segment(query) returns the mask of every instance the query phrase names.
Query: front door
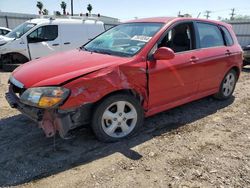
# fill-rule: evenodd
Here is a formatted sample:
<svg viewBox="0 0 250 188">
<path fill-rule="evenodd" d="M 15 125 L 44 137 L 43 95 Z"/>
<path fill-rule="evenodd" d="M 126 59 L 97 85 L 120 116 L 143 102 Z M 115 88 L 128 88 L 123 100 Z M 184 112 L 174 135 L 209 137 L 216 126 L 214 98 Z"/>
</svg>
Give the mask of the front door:
<svg viewBox="0 0 250 188">
<path fill-rule="evenodd" d="M 56 25 L 45 25 L 47 26 L 42 26 L 38 28 L 28 35 L 27 38 L 29 51 L 31 58 L 32 59 L 36 59 L 42 57 L 61 51 L 61 47 L 60 42 L 61 44 L 58 34 L 58 26 Z"/>
<path fill-rule="evenodd" d="M 194 54 L 195 44 L 195 33 L 193 23 L 189 22 L 190 23 L 181 23 L 169 30 L 155 46 L 152 50 L 152 54 L 157 48 L 162 47 L 167 47 L 172 49 L 175 53 L 174 59 L 168 60 L 155 60 L 153 59 L 148 61 L 149 81 L 149 102 L 148 107 L 152 109 L 156 107 L 164 109 L 164 106 L 169 105 L 175 106 L 179 102 L 193 96 L 197 92 L 198 86 L 198 82 L 200 77 L 199 72 L 200 67 L 198 66 L 197 59 Z"/>
</svg>

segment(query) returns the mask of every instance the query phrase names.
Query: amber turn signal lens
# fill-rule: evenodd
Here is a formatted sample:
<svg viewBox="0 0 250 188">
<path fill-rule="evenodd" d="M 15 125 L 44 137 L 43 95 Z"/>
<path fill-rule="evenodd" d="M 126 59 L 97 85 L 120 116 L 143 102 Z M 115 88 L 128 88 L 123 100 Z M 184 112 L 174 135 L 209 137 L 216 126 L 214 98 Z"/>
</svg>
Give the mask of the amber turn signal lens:
<svg viewBox="0 0 250 188">
<path fill-rule="evenodd" d="M 46 108 L 51 107 L 58 103 L 62 100 L 62 98 L 52 97 L 42 97 L 39 102 L 38 105 L 38 106 L 42 108 Z"/>
</svg>

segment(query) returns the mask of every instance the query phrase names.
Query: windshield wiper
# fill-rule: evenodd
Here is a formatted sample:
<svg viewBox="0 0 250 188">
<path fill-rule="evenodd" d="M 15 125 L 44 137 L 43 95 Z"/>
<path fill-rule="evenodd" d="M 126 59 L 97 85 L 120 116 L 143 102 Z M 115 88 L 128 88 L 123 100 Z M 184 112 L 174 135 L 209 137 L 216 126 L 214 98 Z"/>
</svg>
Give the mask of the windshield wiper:
<svg viewBox="0 0 250 188">
<path fill-rule="evenodd" d="M 83 46 L 81 46 L 80 49 L 85 51 L 97 53 L 103 54 L 112 55 L 112 53 L 106 51 L 100 50 L 95 50 L 97 49 L 93 50 L 95 49 L 91 50 L 90 50 Z"/>
<path fill-rule="evenodd" d="M 90 51 L 87 49 L 83 46 L 82 45 L 79 49 L 86 51 Z"/>
<path fill-rule="evenodd" d="M 83 46 L 81 46 L 80 49 L 83 50 L 94 53 L 104 54 L 108 55 L 112 55 L 125 57 L 129 57 L 132 55 L 130 54 L 129 54 L 121 52 L 114 51 L 108 50 L 104 50 L 92 49 L 88 49 Z"/>
<path fill-rule="evenodd" d="M 112 53 L 106 51 L 98 50 L 90 50 L 90 52 L 98 53 L 103 54 L 112 55 Z"/>
</svg>

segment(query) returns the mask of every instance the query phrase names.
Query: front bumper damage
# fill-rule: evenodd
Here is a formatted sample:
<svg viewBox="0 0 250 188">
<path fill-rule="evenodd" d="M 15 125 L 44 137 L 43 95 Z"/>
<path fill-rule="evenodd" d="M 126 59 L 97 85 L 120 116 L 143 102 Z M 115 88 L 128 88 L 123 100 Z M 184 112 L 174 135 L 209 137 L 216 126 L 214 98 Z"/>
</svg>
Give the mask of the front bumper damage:
<svg viewBox="0 0 250 188">
<path fill-rule="evenodd" d="M 9 104 L 12 108 L 15 108 L 32 120 L 38 123 L 38 127 L 43 129 L 44 132 L 47 137 L 51 137 L 54 136 L 58 131 L 59 135 L 63 138 L 66 138 L 69 132 L 77 127 L 84 125 L 87 125 L 90 121 L 90 116 L 92 109 L 93 104 L 86 104 L 76 109 L 67 110 L 53 109 L 44 109 L 38 108 L 24 104 L 19 100 L 18 94 L 13 91 L 15 91 L 14 87 L 11 83 L 9 89 L 9 90 L 5 95 L 5 97 Z"/>
</svg>

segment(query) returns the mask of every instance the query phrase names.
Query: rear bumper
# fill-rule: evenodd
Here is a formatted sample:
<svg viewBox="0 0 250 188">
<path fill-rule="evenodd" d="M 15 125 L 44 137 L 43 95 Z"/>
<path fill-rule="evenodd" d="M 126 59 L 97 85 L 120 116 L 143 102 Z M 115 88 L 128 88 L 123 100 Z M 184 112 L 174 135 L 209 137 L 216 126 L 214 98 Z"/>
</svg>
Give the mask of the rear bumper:
<svg viewBox="0 0 250 188">
<path fill-rule="evenodd" d="M 19 98 L 14 92 L 11 86 L 10 85 L 9 92 L 5 94 L 5 97 L 11 107 L 16 109 L 18 110 L 29 118 L 38 123 L 39 127 L 43 129 L 44 132 L 47 137 L 51 137 L 53 136 L 58 132 L 61 137 L 63 138 L 67 137 L 68 132 L 73 129 L 80 126 L 88 124 L 90 121 L 91 113 L 93 104 L 87 104 L 75 109 L 65 110 L 53 109 L 47 110 L 49 109 L 42 109 L 27 105 L 22 103 Z"/>
</svg>

